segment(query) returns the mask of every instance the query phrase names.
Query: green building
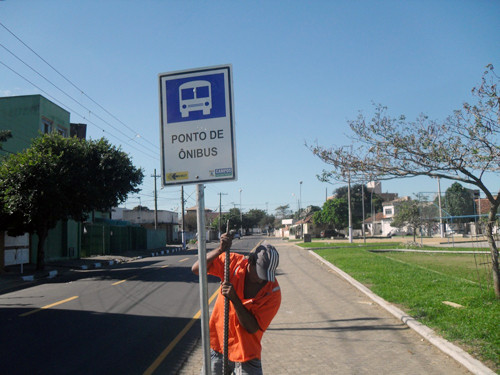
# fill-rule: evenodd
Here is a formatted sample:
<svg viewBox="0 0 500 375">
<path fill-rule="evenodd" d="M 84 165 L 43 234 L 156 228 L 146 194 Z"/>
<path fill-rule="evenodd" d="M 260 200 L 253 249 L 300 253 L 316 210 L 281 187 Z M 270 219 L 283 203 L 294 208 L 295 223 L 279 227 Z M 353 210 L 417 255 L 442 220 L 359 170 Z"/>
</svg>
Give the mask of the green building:
<svg viewBox="0 0 500 375">
<path fill-rule="evenodd" d="M 85 125 L 79 124 L 70 124 L 70 113 L 47 99 L 40 95 L 29 95 L 25 96 L 0 97 L 0 130 L 11 130 L 12 137 L 2 144 L 2 150 L 0 150 L 0 159 L 5 156 L 22 151 L 30 146 L 33 139 L 45 133 L 56 132 L 64 136 L 76 135 L 85 138 Z M 68 219 L 68 221 L 60 223 L 49 232 L 46 247 L 46 259 L 76 258 L 80 256 L 82 224 Z M 36 257 L 37 235 L 27 235 L 14 238 L 9 236 L 5 233 L 0 233 L 0 268 L 9 265 L 23 263 L 36 263 Z"/>
<path fill-rule="evenodd" d="M 45 257 L 47 261 L 107 254 L 119 254 L 129 250 L 150 249 L 164 247 L 169 238 L 165 229 L 155 230 L 125 221 L 119 220 L 111 220 L 111 212 L 94 212 L 89 215 L 89 222 L 82 223 L 71 220 L 59 222 L 56 227 L 49 231 L 45 249 Z M 86 124 L 78 124 L 70 123 L 70 113 L 47 99 L 40 95 L 29 95 L 12 97 L 0 97 L 0 130 L 11 130 L 12 137 L 3 142 L 0 152 L 0 163 L 2 158 L 29 148 L 34 138 L 46 133 L 57 132 L 65 137 L 74 136 L 86 139 Z M 25 234 L 24 236 L 10 237 L 4 232 L 0 232 L 0 273 L 5 266 L 29 263 L 36 263 L 38 239 L 36 235 Z"/>
<path fill-rule="evenodd" d="M 0 97 L 0 130 L 10 130 L 12 134 L 12 138 L 8 139 L 2 146 L 4 150 L 0 150 L 0 155 L 8 153 L 15 153 L 23 150 L 29 147 L 33 139 L 37 137 L 42 133 L 48 133 L 55 131 L 64 136 L 70 136 L 70 113 L 40 95 L 28 95 L 30 96 Z"/>
</svg>

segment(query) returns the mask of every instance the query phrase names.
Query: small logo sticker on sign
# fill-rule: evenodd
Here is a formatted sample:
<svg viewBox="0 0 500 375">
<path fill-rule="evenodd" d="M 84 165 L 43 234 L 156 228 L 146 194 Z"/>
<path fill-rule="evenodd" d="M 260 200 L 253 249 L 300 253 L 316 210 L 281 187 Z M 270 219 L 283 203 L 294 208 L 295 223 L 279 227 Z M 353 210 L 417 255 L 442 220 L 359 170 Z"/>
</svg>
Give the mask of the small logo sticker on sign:
<svg viewBox="0 0 500 375">
<path fill-rule="evenodd" d="M 232 176 L 232 173 L 233 169 L 231 168 L 223 168 L 219 169 L 215 169 L 215 177 L 230 176 Z"/>
</svg>

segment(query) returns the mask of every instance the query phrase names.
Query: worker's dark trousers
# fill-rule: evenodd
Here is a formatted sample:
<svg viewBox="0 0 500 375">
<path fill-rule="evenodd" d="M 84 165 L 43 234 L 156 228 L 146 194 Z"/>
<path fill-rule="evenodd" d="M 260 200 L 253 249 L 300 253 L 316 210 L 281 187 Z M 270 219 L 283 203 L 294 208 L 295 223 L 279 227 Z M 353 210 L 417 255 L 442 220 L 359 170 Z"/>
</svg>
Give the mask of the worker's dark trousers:
<svg viewBox="0 0 500 375">
<path fill-rule="evenodd" d="M 254 359 L 249 361 L 241 363 L 228 361 L 228 366 L 231 374 L 236 375 L 263 375 L 261 363 L 261 359 Z M 223 359 L 223 355 L 211 349 L 211 367 L 212 375 L 222 375 Z M 202 368 L 201 374 L 204 375 L 204 371 Z"/>
</svg>

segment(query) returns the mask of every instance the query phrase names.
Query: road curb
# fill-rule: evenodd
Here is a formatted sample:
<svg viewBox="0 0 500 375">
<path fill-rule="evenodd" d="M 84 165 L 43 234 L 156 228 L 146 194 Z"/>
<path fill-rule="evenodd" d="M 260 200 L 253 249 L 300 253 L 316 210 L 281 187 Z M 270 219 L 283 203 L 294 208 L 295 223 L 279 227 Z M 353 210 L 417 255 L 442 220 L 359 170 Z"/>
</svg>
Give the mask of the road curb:
<svg viewBox="0 0 500 375">
<path fill-rule="evenodd" d="M 470 371 L 476 375 L 495 375 L 496 373 L 479 361 L 460 348 L 436 334 L 432 329 L 424 325 L 402 311 L 374 293 L 369 289 L 346 273 L 317 254 L 312 250 L 307 250 L 309 254 L 315 257 L 324 264 L 330 268 L 340 276 L 375 302 L 411 328 L 429 342 L 464 366 Z M 303 250 L 301 246 L 293 245 Z"/>
<path fill-rule="evenodd" d="M 170 249 L 160 250 L 154 251 L 145 255 L 140 255 L 129 258 L 125 260 L 116 258 L 115 259 L 103 260 L 96 261 L 92 263 L 67 266 L 63 266 L 63 268 L 68 268 L 71 270 L 86 270 L 99 269 L 132 261 L 146 258 L 150 257 L 154 257 L 166 255 L 172 255 L 180 252 L 190 250 L 188 249 L 184 250 L 181 248 L 168 248 Z M 19 277 L 22 281 L 27 282 L 31 282 L 46 279 L 51 279 L 63 273 L 57 270 L 50 270 L 52 271 L 47 271 L 40 274 L 34 274 L 22 275 Z"/>
</svg>

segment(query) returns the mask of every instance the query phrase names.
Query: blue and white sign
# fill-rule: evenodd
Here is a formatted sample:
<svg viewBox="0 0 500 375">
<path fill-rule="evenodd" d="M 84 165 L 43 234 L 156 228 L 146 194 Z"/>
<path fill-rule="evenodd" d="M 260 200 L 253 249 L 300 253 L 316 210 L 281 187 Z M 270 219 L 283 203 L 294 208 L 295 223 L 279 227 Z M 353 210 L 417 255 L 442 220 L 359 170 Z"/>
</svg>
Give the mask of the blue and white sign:
<svg viewBox="0 0 500 375">
<path fill-rule="evenodd" d="M 232 65 L 203 68 L 160 74 L 159 78 L 160 90 L 160 132 L 162 147 L 162 185 L 197 183 L 233 180 L 237 180 L 236 167 L 236 154 L 235 147 L 232 80 Z"/>
</svg>

